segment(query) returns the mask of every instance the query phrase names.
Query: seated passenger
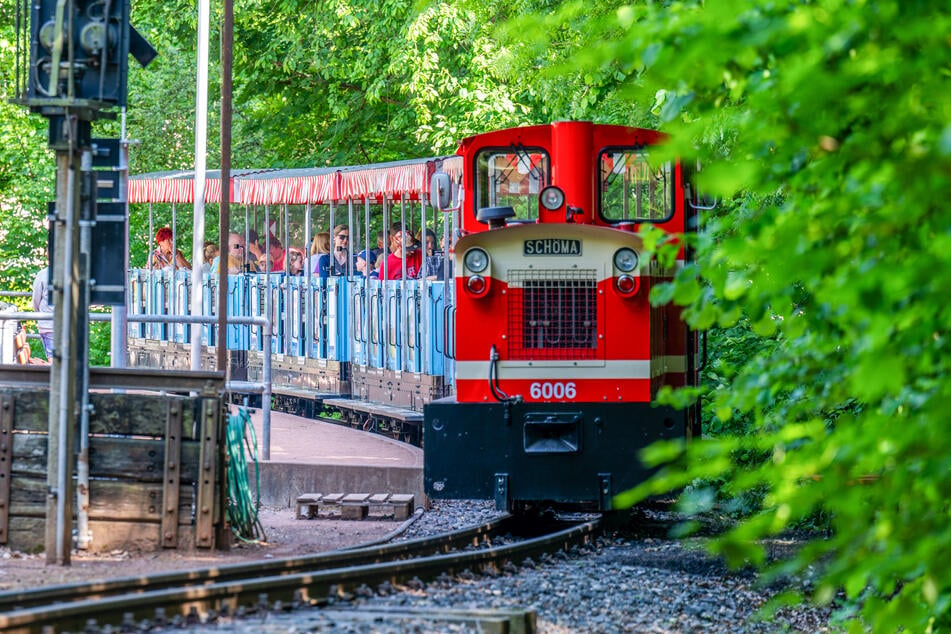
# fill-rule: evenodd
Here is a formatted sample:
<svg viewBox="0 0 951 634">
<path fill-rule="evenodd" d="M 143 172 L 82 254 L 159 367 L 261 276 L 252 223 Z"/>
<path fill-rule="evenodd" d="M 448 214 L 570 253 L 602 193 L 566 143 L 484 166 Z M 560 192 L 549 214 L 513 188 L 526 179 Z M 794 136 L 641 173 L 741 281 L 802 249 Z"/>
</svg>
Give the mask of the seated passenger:
<svg viewBox="0 0 951 634">
<path fill-rule="evenodd" d="M 173 234 L 171 229 L 167 226 L 159 229 L 156 234 L 155 239 L 158 246 L 152 253 L 150 261 L 150 268 L 156 269 L 173 268 L 173 260 L 175 268 L 187 270 L 191 269 L 190 263 L 186 260 L 181 251 L 176 249 L 173 256 Z"/>
<path fill-rule="evenodd" d="M 425 229 L 425 250 L 423 260 L 423 269 L 421 277 L 431 281 L 440 281 L 444 279 L 445 270 L 444 265 L 444 257 L 442 252 L 435 249 L 436 241 L 435 233 L 429 229 Z M 421 231 L 417 236 L 417 242 L 423 243 L 422 238 L 423 232 Z"/>
<path fill-rule="evenodd" d="M 233 232 L 229 234 L 227 259 L 228 257 L 228 274 L 238 274 L 251 271 L 253 266 L 249 263 L 246 263 L 246 246 L 244 236 L 238 233 Z M 213 260 L 210 273 L 218 276 L 220 268 L 220 255 Z"/>
<path fill-rule="evenodd" d="M 219 254 L 219 248 L 217 243 L 209 241 L 206 241 L 203 248 L 203 262 L 201 266 L 202 273 L 210 273 L 214 260 Z"/>
<path fill-rule="evenodd" d="M 334 244 L 329 263 L 329 274 L 336 276 L 345 276 L 350 274 L 352 267 L 350 266 L 349 259 L 350 232 L 348 226 L 340 224 L 336 226 L 333 231 Z"/>
<path fill-rule="evenodd" d="M 368 277 L 372 279 L 378 279 L 379 275 L 375 268 L 377 257 L 373 250 L 365 250 L 356 255 L 356 266 L 357 272 L 354 277 Z"/>
<path fill-rule="evenodd" d="M 414 279 L 418 277 L 422 269 L 422 252 L 414 242 L 412 236 L 404 231 L 400 231 L 394 237 L 392 243 L 394 250 L 386 259 L 385 279 L 392 280 L 403 279 L 403 267 L 404 261 L 406 268 L 406 279 Z"/>
<path fill-rule="evenodd" d="M 285 250 L 281 242 L 276 236 L 269 235 L 265 243 L 268 250 L 268 254 L 267 261 L 269 265 L 265 268 L 261 268 L 261 272 L 269 271 L 270 272 L 283 272 L 285 261 Z"/>
<path fill-rule="evenodd" d="M 299 276 L 304 274 L 304 254 L 302 250 L 296 247 L 289 247 L 286 251 L 286 260 L 284 268 L 288 275 Z"/>
<path fill-rule="evenodd" d="M 329 276 L 329 258 L 324 259 L 326 273 L 321 273 L 320 269 L 321 259 L 323 255 L 329 255 L 330 251 L 330 232 L 319 232 L 313 238 L 310 251 L 311 255 L 308 262 L 308 266 L 311 273 L 320 274 L 320 278 Z"/>
</svg>

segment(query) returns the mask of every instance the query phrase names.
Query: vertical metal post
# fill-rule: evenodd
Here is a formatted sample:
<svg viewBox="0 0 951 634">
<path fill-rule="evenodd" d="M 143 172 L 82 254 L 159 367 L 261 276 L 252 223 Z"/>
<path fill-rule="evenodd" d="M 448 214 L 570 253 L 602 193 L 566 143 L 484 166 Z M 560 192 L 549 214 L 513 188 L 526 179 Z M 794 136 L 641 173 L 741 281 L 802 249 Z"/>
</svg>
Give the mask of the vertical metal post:
<svg viewBox="0 0 951 634">
<path fill-rule="evenodd" d="M 125 222 L 125 238 L 124 269 L 127 278 L 124 287 L 125 298 L 122 305 L 112 306 L 111 333 L 111 367 L 116 368 L 127 368 L 128 341 L 127 307 L 129 303 L 128 273 L 130 269 L 129 252 L 129 222 Z M 126 109 L 122 108 L 121 115 L 120 152 L 118 168 L 119 172 L 119 192 L 120 200 L 124 201 L 125 215 L 129 219 L 128 179 L 129 175 L 129 145 L 126 135 Z"/>
<path fill-rule="evenodd" d="M 407 322 L 408 322 L 407 307 L 407 247 L 412 238 L 411 230 L 407 227 L 405 194 L 401 194 L 400 203 L 401 225 L 401 266 L 402 270 L 399 285 L 399 308 L 400 312 L 398 325 L 399 333 L 400 351 L 397 370 L 403 371 L 408 369 L 408 358 L 409 348 Z M 412 213 L 409 218 L 412 220 Z"/>
<path fill-rule="evenodd" d="M 81 302 L 77 317 L 79 353 L 78 360 L 80 370 L 77 388 L 80 402 L 79 414 L 80 418 L 79 445 L 76 468 L 77 474 L 77 547 L 82 550 L 87 550 L 90 540 L 88 517 L 89 503 L 89 415 L 90 411 L 89 394 L 89 366 L 88 361 L 89 339 L 89 327 L 86 312 L 90 303 L 92 227 L 95 223 L 94 213 L 96 192 L 95 176 L 92 171 L 92 154 L 90 150 L 83 150 L 81 160 L 81 198 L 79 228 L 80 284 Z"/>
<path fill-rule="evenodd" d="M 203 315 L 202 307 L 201 266 L 203 255 L 205 220 L 205 200 L 207 153 L 207 124 L 209 40 L 210 34 L 210 0 L 198 0 L 198 13 L 195 142 L 195 165 L 193 211 L 191 315 Z M 201 369 L 201 324 L 195 323 L 191 325 L 191 369 L 195 371 Z M 177 258 L 177 245 L 173 250 L 173 283 L 175 283 L 174 263 Z M 227 254 L 223 253 L 219 262 L 223 261 L 227 267 Z M 222 190 L 226 187 L 226 183 L 222 182 Z"/>
<path fill-rule="evenodd" d="M 422 266 L 420 287 L 421 299 L 417 308 L 417 321 L 420 325 L 420 331 L 422 346 L 417 351 L 417 355 L 421 355 L 419 362 L 420 371 L 424 373 L 430 373 L 429 355 L 430 349 L 429 343 L 428 296 L 429 281 L 427 279 L 426 263 L 427 259 L 427 232 L 426 211 L 427 205 L 422 195 L 420 199 L 421 215 L 421 230 L 420 234 L 422 254 L 421 261 Z M 434 241 L 435 243 L 435 211 L 433 215 L 434 225 Z M 439 245 L 434 243 L 434 253 Z"/>
<path fill-rule="evenodd" d="M 230 379 L 230 369 L 227 360 L 227 339 L 226 334 L 229 240 L 231 186 L 232 108 L 233 16 L 233 0 L 222 0 L 221 50 L 221 188 L 219 222 L 219 290 L 218 299 L 219 327 L 217 341 L 217 370 L 226 372 L 226 379 Z M 226 499 L 228 462 L 227 441 L 227 416 L 218 424 L 219 438 L 219 453 L 222 469 L 220 480 L 220 499 Z M 231 528 L 227 513 L 223 512 L 217 526 L 216 543 L 220 549 L 230 549 Z"/>
<path fill-rule="evenodd" d="M 74 344 L 78 330 L 74 318 L 80 311 L 78 240 L 78 219 L 80 158 L 76 144 L 81 126 L 89 126 L 88 122 L 78 121 L 75 116 L 68 114 L 60 120 L 51 119 L 50 126 L 63 125 L 62 136 L 68 139 L 68 148 L 55 150 L 57 167 L 53 267 L 54 329 L 57 339 L 51 370 L 48 446 L 47 494 L 45 540 L 46 560 L 48 564 L 69 565 L 72 533 L 72 463 L 76 424 L 77 365 Z"/>
</svg>

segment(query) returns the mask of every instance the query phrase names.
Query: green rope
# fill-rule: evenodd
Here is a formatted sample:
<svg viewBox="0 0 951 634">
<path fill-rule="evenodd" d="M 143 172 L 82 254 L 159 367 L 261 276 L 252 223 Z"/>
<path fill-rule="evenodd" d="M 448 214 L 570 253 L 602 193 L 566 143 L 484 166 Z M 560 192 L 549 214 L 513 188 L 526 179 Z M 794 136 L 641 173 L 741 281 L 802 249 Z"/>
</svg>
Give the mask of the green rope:
<svg viewBox="0 0 951 634">
<path fill-rule="evenodd" d="M 239 540 L 250 543 L 266 541 L 266 535 L 258 517 L 260 494 L 260 470 L 258 466 L 256 435 L 250 421 L 249 409 L 239 406 L 236 413 L 229 415 L 227 427 L 227 448 L 229 459 L 227 474 L 228 493 L 227 510 L 233 533 Z M 256 479 L 256 490 L 253 496 L 250 489 L 246 456 L 250 456 L 254 463 Z"/>
</svg>

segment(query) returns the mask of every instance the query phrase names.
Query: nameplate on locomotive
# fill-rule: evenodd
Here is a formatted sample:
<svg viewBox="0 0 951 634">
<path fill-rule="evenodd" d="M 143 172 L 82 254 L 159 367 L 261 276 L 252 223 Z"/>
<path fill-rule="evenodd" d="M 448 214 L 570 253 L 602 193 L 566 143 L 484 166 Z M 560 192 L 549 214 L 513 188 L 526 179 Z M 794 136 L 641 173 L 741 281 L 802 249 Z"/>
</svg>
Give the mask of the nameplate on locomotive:
<svg viewBox="0 0 951 634">
<path fill-rule="evenodd" d="M 525 240 L 523 244 L 523 255 L 528 256 L 580 256 L 582 252 L 581 240 L 577 239 L 542 238 L 538 239 Z"/>
</svg>

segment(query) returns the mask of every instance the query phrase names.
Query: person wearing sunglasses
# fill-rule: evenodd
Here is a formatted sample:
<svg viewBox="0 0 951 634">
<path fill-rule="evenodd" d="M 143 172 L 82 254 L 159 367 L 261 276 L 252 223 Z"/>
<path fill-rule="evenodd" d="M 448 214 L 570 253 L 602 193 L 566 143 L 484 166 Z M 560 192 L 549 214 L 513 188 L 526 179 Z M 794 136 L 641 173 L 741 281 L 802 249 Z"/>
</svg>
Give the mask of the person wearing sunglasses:
<svg viewBox="0 0 951 634">
<path fill-rule="evenodd" d="M 353 269 L 350 260 L 350 228 L 346 225 L 337 225 L 333 231 L 333 241 L 328 259 L 327 275 L 350 275 Z"/>
</svg>

